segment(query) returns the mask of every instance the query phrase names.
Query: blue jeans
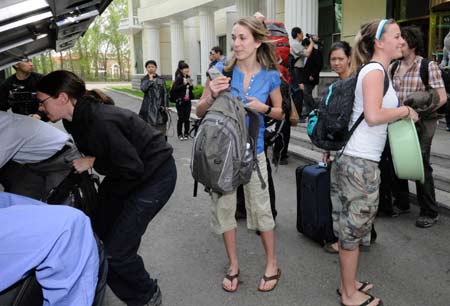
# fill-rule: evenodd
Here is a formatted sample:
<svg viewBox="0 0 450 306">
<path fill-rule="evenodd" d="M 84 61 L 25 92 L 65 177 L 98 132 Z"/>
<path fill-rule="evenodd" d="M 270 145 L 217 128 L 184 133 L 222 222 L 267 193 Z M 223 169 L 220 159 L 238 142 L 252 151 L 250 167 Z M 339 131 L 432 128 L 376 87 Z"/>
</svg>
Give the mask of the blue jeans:
<svg viewBox="0 0 450 306">
<path fill-rule="evenodd" d="M 158 172 L 156 176 L 150 181 L 146 183 L 127 197 L 122 201 L 123 207 L 114 222 L 112 227 L 109 231 L 105 240 L 105 245 L 109 263 L 108 284 L 114 293 L 129 306 L 142 306 L 152 297 L 157 287 L 156 280 L 151 279 L 149 274 L 146 270 L 142 259 L 137 253 L 139 247 L 141 242 L 141 238 L 150 222 L 168 201 L 174 190 L 177 176 L 176 167 L 172 157 L 168 162 L 169 166 L 163 168 L 166 169 L 165 173 Z"/>
</svg>

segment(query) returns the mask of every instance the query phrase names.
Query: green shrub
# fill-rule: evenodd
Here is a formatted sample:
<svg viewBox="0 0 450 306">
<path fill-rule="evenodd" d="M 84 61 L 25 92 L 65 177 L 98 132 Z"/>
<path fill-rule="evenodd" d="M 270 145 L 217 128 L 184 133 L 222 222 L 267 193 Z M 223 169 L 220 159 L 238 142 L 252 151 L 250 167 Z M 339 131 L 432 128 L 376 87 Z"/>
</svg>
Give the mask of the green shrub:
<svg viewBox="0 0 450 306">
<path fill-rule="evenodd" d="M 194 99 L 200 99 L 201 96 L 203 92 L 204 88 L 202 85 L 195 85 L 193 89 Z"/>
</svg>

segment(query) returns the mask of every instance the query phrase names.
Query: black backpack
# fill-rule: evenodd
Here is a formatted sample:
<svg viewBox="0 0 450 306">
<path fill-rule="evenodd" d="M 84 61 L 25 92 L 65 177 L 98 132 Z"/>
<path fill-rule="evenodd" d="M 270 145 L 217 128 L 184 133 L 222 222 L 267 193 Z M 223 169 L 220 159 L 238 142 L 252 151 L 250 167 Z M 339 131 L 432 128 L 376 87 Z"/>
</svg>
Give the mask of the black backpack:
<svg viewBox="0 0 450 306">
<path fill-rule="evenodd" d="M 269 117 L 265 117 L 265 127 L 264 138 L 265 146 L 270 146 L 274 144 L 276 140 L 283 137 L 283 135 L 281 132 L 283 127 L 286 123 L 286 120 L 289 120 L 289 116 L 291 112 L 291 97 L 290 95 L 291 91 L 290 86 L 282 77 L 281 79 L 280 90 L 282 98 L 282 106 L 283 112 L 286 116 L 281 120 L 277 120 Z M 269 100 L 269 106 L 271 103 Z"/>
<path fill-rule="evenodd" d="M 94 210 L 98 205 L 98 197 L 97 188 L 99 184 L 99 178 L 97 175 L 86 172 L 80 173 L 73 171 L 55 188 L 51 190 L 46 202 L 49 204 L 64 204 L 78 209 L 82 211 L 91 218 L 93 217 Z"/>
<path fill-rule="evenodd" d="M 330 151 L 336 151 L 342 149 L 345 145 L 354 131 L 364 118 L 364 113 L 361 114 L 350 130 L 348 128 L 350 120 L 353 110 L 353 106 L 355 98 L 355 92 L 358 76 L 361 69 L 359 69 L 357 74 L 346 79 L 337 81 L 330 85 L 327 96 L 323 97 L 320 102 L 318 109 L 312 111 L 308 116 L 307 133 L 314 145 L 322 149 Z M 384 96 L 389 88 L 389 78 L 383 67 L 385 73 L 384 84 Z M 381 64 L 377 62 L 369 62 L 376 63 Z"/>
</svg>

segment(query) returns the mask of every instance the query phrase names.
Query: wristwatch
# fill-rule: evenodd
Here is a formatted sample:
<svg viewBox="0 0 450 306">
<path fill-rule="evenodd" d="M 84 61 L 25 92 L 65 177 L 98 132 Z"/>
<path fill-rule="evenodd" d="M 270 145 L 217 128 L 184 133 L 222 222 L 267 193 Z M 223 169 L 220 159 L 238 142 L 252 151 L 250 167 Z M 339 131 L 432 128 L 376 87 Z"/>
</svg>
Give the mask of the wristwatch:
<svg viewBox="0 0 450 306">
<path fill-rule="evenodd" d="M 272 108 L 270 105 L 267 110 L 267 111 L 263 114 L 268 115 L 271 113 L 272 109 Z"/>
</svg>

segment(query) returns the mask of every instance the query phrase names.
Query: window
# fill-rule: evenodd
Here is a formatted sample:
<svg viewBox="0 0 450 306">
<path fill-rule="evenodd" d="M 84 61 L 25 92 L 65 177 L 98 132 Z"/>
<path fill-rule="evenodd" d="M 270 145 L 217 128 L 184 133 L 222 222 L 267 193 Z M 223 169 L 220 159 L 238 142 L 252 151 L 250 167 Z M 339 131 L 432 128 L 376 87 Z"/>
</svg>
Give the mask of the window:
<svg viewBox="0 0 450 306">
<path fill-rule="evenodd" d="M 326 59 L 332 43 L 340 40 L 341 36 L 342 14 L 342 0 L 319 0 L 319 11 L 318 34 L 322 42 L 321 47 L 321 51 L 323 56 L 324 62 L 324 70 L 330 70 L 329 63 Z"/>
<path fill-rule="evenodd" d="M 144 67 L 142 45 L 142 32 L 137 32 L 139 33 L 134 34 L 133 38 L 134 42 L 135 60 L 134 67 L 135 65 L 135 70 L 136 74 L 143 74 L 144 72 Z"/>
<path fill-rule="evenodd" d="M 218 37 L 219 43 L 219 47 L 223 50 L 225 57 L 227 54 L 227 50 L 228 52 L 226 44 L 226 35 L 222 35 L 224 36 L 220 36 Z"/>
</svg>

